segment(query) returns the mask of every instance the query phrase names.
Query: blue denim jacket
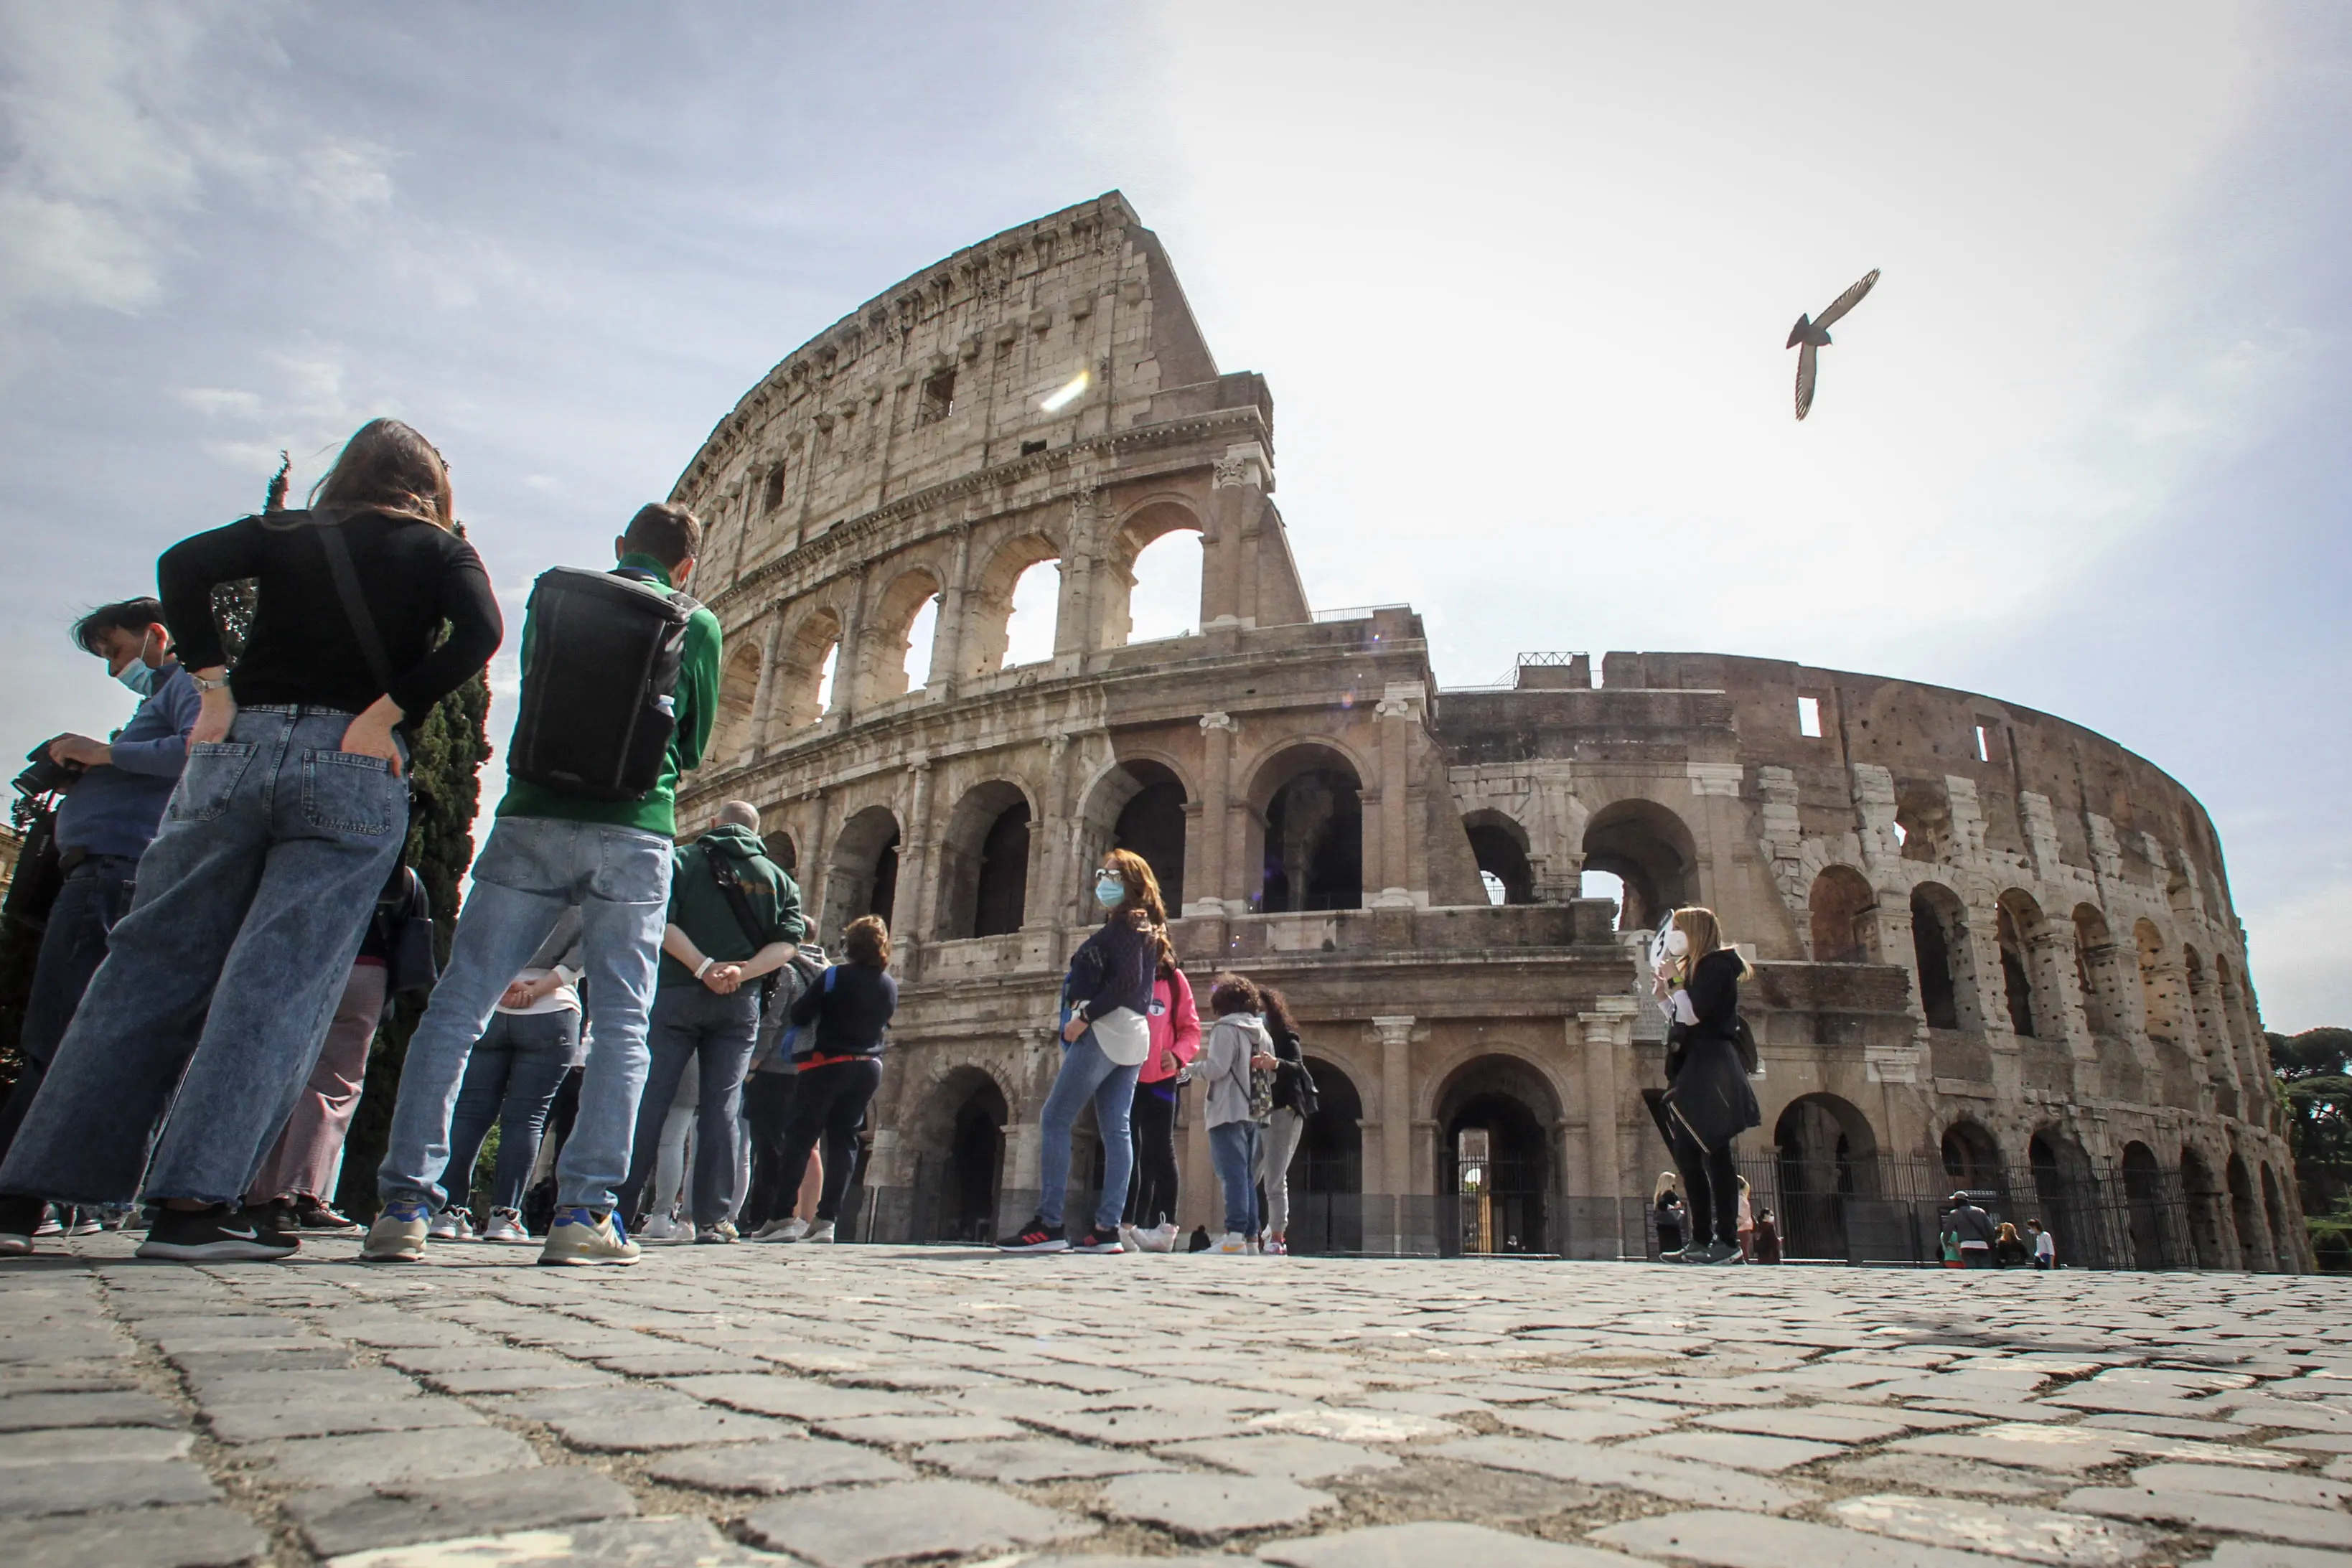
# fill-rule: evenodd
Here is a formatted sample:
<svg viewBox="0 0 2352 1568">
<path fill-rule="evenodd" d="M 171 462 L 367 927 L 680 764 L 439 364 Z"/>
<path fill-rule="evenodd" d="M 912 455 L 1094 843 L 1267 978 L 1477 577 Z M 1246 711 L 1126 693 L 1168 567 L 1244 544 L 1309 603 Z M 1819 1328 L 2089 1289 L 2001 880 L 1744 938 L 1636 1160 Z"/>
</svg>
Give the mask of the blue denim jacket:
<svg viewBox="0 0 2352 1568">
<path fill-rule="evenodd" d="M 112 764 L 89 768 L 67 794 L 54 826 L 59 850 L 79 849 L 94 855 L 141 856 L 157 832 L 162 815 L 183 770 L 186 755 L 186 737 L 199 716 L 200 697 L 186 672 L 174 662 L 156 692 L 143 700 L 131 719 L 111 740 Z"/>
</svg>

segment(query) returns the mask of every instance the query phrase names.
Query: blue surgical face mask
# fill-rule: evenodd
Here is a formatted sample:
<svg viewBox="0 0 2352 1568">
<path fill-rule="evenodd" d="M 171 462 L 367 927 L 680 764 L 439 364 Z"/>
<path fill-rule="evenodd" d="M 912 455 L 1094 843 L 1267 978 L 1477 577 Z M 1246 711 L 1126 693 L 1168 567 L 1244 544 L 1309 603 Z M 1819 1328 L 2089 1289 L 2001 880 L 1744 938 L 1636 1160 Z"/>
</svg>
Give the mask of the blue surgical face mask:
<svg viewBox="0 0 2352 1568">
<path fill-rule="evenodd" d="M 162 684 L 163 671 L 149 667 L 142 658 L 134 658 L 114 676 L 120 683 L 142 699 L 152 696 Z"/>
<path fill-rule="evenodd" d="M 1118 908 L 1126 900 L 1126 889 L 1123 881 L 1116 876 L 1106 875 L 1098 878 L 1094 891 L 1098 903 L 1107 910 Z"/>
</svg>

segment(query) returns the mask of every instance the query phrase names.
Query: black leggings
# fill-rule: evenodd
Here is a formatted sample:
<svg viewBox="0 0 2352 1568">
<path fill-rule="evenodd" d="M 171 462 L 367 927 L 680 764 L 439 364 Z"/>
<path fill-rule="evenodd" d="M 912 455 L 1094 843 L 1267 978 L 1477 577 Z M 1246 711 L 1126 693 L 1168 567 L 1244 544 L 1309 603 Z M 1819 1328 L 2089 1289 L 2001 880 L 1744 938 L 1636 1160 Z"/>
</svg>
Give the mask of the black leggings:
<svg viewBox="0 0 2352 1568">
<path fill-rule="evenodd" d="M 1179 1180 L 1174 1135 L 1176 1103 L 1172 1093 L 1163 1097 L 1154 1085 L 1138 1083 L 1131 1104 L 1130 1126 L 1135 1150 L 1136 1180 L 1131 1189 L 1124 1218 L 1129 1223 L 1148 1228 L 1173 1218 L 1178 1206 Z"/>
<path fill-rule="evenodd" d="M 1690 1245 L 1706 1244 L 1710 1213 L 1713 1224 L 1713 1241 L 1725 1245 L 1738 1245 L 1738 1187 L 1730 1139 L 1713 1151 L 1705 1150 L 1687 1133 L 1678 1130 L 1670 1150 L 1681 1174 L 1685 1190 L 1691 1228 Z"/>
<path fill-rule="evenodd" d="M 824 1179 L 815 1218 L 820 1221 L 835 1221 L 857 1164 L 856 1134 L 863 1125 L 866 1106 L 881 1082 L 882 1064 L 872 1057 L 803 1068 L 796 1076 L 792 1115 L 780 1163 L 782 1172 L 805 1171 L 809 1155 L 822 1138 L 824 1145 Z"/>
<path fill-rule="evenodd" d="M 796 1074 L 754 1071 L 745 1076 L 742 1107 L 751 1130 L 751 1175 L 750 1190 L 738 1221 L 747 1230 L 792 1213 L 800 1186 L 800 1175 L 786 1180 L 782 1163 L 798 1081 Z"/>
</svg>

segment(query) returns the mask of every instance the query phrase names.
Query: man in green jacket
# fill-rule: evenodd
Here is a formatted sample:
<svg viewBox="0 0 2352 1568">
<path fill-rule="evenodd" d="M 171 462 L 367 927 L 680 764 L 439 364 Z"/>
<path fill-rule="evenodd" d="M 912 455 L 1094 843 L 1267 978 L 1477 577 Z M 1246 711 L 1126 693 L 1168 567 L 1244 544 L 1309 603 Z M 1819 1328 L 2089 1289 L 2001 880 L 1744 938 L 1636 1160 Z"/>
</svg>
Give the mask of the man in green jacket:
<svg viewBox="0 0 2352 1568">
<path fill-rule="evenodd" d="M 656 786 L 634 800 L 598 801 L 515 780 L 472 867 L 472 883 L 454 935 L 450 962 L 407 1049 L 378 1192 L 383 1207 L 362 1250 L 373 1261 L 421 1259 L 431 1217 L 471 1175 L 446 1171 L 453 1112 L 467 1058 L 506 988 L 570 906 L 582 911 L 589 1051 L 583 1068 L 576 1121 L 557 1161 L 558 1206 L 541 1263 L 633 1264 L 639 1252 L 613 1218 L 617 1190 L 625 1179 L 647 1062 L 646 1030 L 670 895 L 677 779 L 700 762 L 715 719 L 722 635 L 715 616 L 698 605 L 688 622 L 672 705 L 675 730 Z M 700 522 L 684 507 L 659 503 L 642 507 L 614 543 L 617 574 L 677 595 L 690 578 L 701 540 Z M 539 629 L 527 620 L 522 643 L 527 671 Z M 634 693 L 639 674 L 624 670 L 614 678 Z"/>
<path fill-rule="evenodd" d="M 716 825 L 677 852 L 659 977 L 648 1032 L 650 1065 L 639 1107 L 630 1173 L 619 1194 L 622 1213 L 635 1220 L 656 1165 L 665 1121 L 688 1062 L 698 1063 L 697 1116 L 691 1191 L 696 1241 L 719 1244 L 737 1239 L 730 1217 L 741 1195 L 735 1189 L 743 1153 L 740 1119 L 743 1084 L 761 1023 L 761 978 L 793 960 L 804 928 L 796 883 L 768 856 L 757 831 L 758 810 L 747 801 L 729 800 L 719 808 Z"/>
</svg>

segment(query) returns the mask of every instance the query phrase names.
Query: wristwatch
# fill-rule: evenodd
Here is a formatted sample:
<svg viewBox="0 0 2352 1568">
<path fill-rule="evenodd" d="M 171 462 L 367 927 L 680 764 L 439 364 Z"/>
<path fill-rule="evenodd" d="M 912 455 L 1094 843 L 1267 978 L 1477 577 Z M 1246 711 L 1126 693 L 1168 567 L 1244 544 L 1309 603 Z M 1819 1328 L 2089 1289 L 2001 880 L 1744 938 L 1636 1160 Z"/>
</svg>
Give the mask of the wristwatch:
<svg viewBox="0 0 2352 1568">
<path fill-rule="evenodd" d="M 208 679 L 189 671 L 190 680 L 197 691 L 201 694 L 226 688 L 231 682 L 227 674 L 216 679 Z"/>
</svg>

